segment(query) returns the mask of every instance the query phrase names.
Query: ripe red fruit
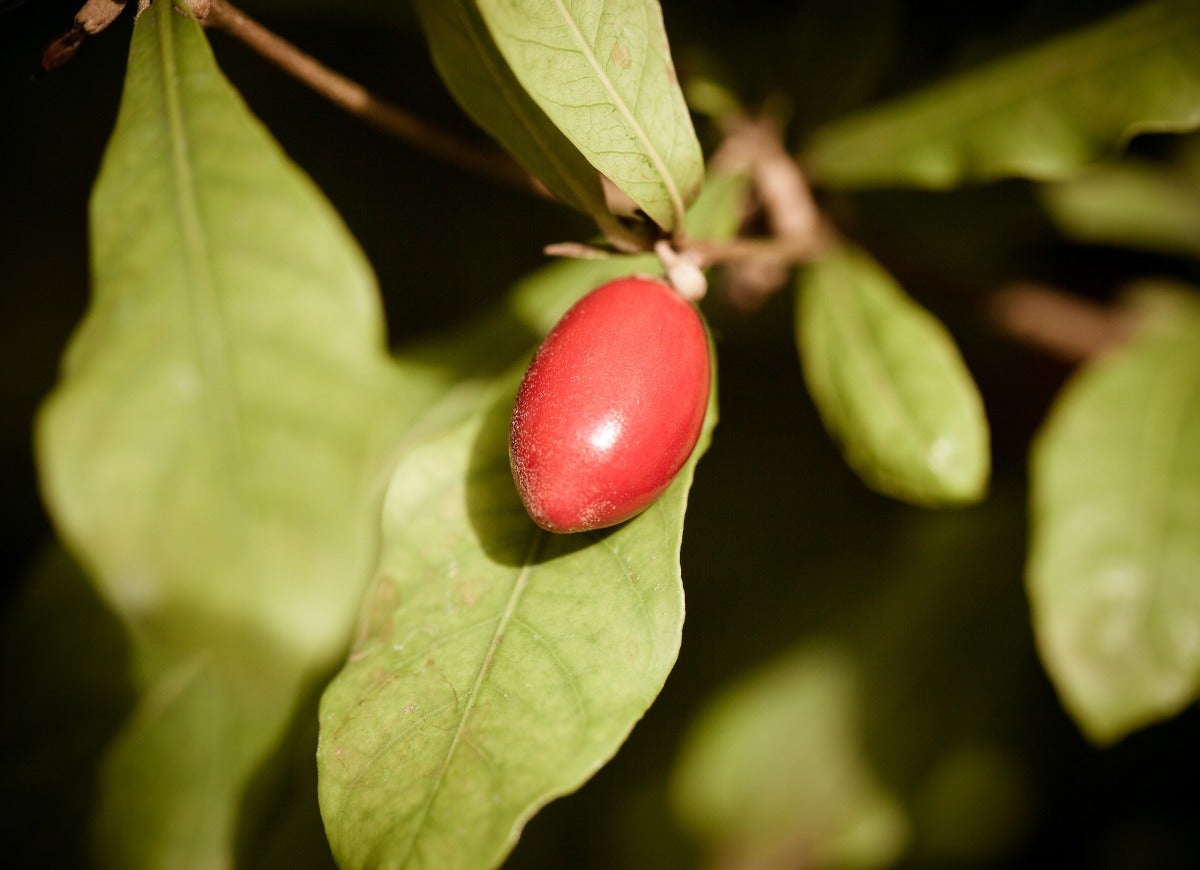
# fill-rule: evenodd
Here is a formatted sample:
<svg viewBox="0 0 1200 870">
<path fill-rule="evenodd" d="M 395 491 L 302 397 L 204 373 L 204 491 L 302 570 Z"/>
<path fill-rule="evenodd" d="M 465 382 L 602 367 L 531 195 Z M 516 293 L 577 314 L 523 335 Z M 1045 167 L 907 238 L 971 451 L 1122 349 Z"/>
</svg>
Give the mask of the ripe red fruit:
<svg viewBox="0 0 1200 870">
<path fill-rule="evenodd" d="M 632 276 L 605 284 L 589 293 L 562 317 L 537 351 L 521 385 L 512 414 L 509 451 L 514 479 L 528 512 L 538 525 L 553 532 L 577 532 L 615 525 L 643 511 L 664 491 L 695 448 L 707 408 L 710 385 L 707 335 L 696 309 L 663 282 Z"/>
</svg>

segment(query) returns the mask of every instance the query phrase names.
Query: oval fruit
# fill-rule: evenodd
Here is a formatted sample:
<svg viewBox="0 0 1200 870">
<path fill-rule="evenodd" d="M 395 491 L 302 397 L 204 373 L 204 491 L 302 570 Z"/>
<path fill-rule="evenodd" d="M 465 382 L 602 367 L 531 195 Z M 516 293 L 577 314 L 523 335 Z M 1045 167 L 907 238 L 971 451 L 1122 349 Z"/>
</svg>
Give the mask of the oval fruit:
<svg viewBox="0 0 1200 870">
<path fill-rule="evenodd" d="M 538 525 L 553 532 L 577 532 L 615 525 L 643 511 L 664 491 L 692 453 L 701 431 L 710 391 L 709 355 L 706 331 L 696 309 L 663 282 L 632 276 L 605 284 L 586 295 L 560 319 L 535 354 L 517 395 L 510 428 L 510 459 L 515 482 L 528 512 Z"/>
</svg>

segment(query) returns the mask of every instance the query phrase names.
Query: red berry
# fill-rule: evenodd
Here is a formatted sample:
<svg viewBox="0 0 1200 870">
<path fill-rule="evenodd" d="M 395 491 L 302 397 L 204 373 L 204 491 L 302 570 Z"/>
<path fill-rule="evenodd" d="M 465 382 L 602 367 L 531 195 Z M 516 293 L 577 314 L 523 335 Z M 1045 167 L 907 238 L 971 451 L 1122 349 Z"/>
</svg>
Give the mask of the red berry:
<svg viewBox="0 0 1200 870">
<path fill-rule="evenodd" d="M 605 284 L 585 296 L 558 322 L 537 351 L 517 394 L 510 430 L 510 460 L 517 487 L 528 512 L 538 525 L 553 532 L 577 532 L 615 525 L 643 511 L 664 491 L 692 453 L 699 436 L 708 403 L 710 382 L 707 334 L 695 308 L 662 282 L 632 276 Z"/>
</svg>

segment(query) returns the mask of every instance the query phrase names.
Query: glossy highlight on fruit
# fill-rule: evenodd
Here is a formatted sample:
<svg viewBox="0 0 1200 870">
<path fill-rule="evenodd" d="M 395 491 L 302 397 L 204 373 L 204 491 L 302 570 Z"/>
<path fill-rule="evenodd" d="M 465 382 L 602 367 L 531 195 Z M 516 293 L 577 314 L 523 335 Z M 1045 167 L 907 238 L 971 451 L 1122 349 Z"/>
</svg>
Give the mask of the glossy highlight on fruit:
<svg viewBox="0 0 1200 870">
<path fill-rule="evenodd" d="M 529 514 L 540 527 L 562 533 L 597 529 L 617 524 L 643 511 L 663 492 L 691 455 L 701 431 L 711 385 L 707 333 L 695 308 L 664 283 L 649 278 L 631 277 L 610 282 L 590 292 L 565 314 L 538 349 L 519 390 L 512 414 L 509 449 L 514 480 Z"/>
</svg>

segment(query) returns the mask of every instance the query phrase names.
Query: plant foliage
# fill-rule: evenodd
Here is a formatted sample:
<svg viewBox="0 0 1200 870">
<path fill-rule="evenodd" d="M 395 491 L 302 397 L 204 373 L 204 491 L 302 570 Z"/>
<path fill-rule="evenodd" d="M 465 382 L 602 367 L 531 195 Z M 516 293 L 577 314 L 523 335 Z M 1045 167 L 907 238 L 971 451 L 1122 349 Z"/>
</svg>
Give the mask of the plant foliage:
<svg viewBox="0 0 1200 870">
<path fill-rule="evenodd" d="M 13 809 L 0 814 L 21 866 L 455 868 L 538 865 L 540 849 L 581 866 L 685 865 L 788 867 L 997 864 L 1035 841 L 1048 819 L 1079 816 L 1063 767 L 1122 756 L 1121 738 L 1180 716 L 1200 695 L 1200 187 L 1200 109 L 1200 6 L 1188 0 L 1132 2 L 1048 34 L 1036 14 L 993 12 L 1012 32 L 972 31 L 947 13 L 945 40 L 983 55 L 932 51 L 943 37 L 910 28 L 917 4 L 812 1 L 784 11 L 628 0 L 416 0 L 411 14 L 383 4 L 258 4 L 284 21 L 365 23 L 409 42 L 382 62 L 396 91 L 437 107 L 447 125 L 474 123 L 498 148 L 484 164 L 530 183 L 498 195 L 482 180 L 464 197 L 420 155 L 376 157 L 309 107 L 208 38 L 246 24 L 227 4 L 156 0 L 137 10 L 116 118 L 89 195 L 90 299 L 33 422 L 38 484 L 55 535 L 11 597 L 0 648 L 14 667 L 0 739 Z M 703 435 L 684 471 L 646 512 L 612 529 L 560 537 L 536 528 L 511 481 L 506 429 L 520 374 L 538 342 L 576 299 L 604 281 L 635 273 L 695 278 L 705 268 L 714 382 Z M 55 194 L 46 169 L 24 199 L 21 168 L 60 162 L 74 136 L 31 138 L 14 124 L 8 239 L 34 238 Z M 1055 305 L 1018 318 L 986 303 L 1031 277 L 1063 284 Z M 542 245 L 594 230 L 568 260 L 532 267 Z M 4 255 L 54 277 L 61 242 L 53 255 L 16 243 Z M 517 844 L 535 814 L 592 780 L 584 792 L 550 811 L 529 848 Z M 11 293 L 17 332 L 36 322 L 31 293 Z M 1071 357 L 1063 365 L 994 335 L 997 330 Z M 471 293 L 445 278 L 450 261 L 470 263 Z M 529 251 L 504 268 L 479 253 L 506 246 Z M 277 135 L 348 214 L 344 218 L 273 137 Z M 478 304 L 436 323 L 429 301 Z M 37 5 L 8 1 L 0 13 L 29 22 Z M 269 54 L 316 65 L 268 35 Z M 1063 717 L 1108 754 L 1082 752 Z M 357 41 L 341 60 L 373 74 Z M 1170 747 L 1155 777 L 1187 768 Z M 486 224 L 499 241 L 491 249 L 467 230 Z M 389 349 L 384 311 L 405 339 Z M 1153 292 L 1122 292 L 1150 274 Z M 365 238 L 382 283 L 348 225 Z M 727 423 L 716 430 L 717 384 Z"/>
</svg>

